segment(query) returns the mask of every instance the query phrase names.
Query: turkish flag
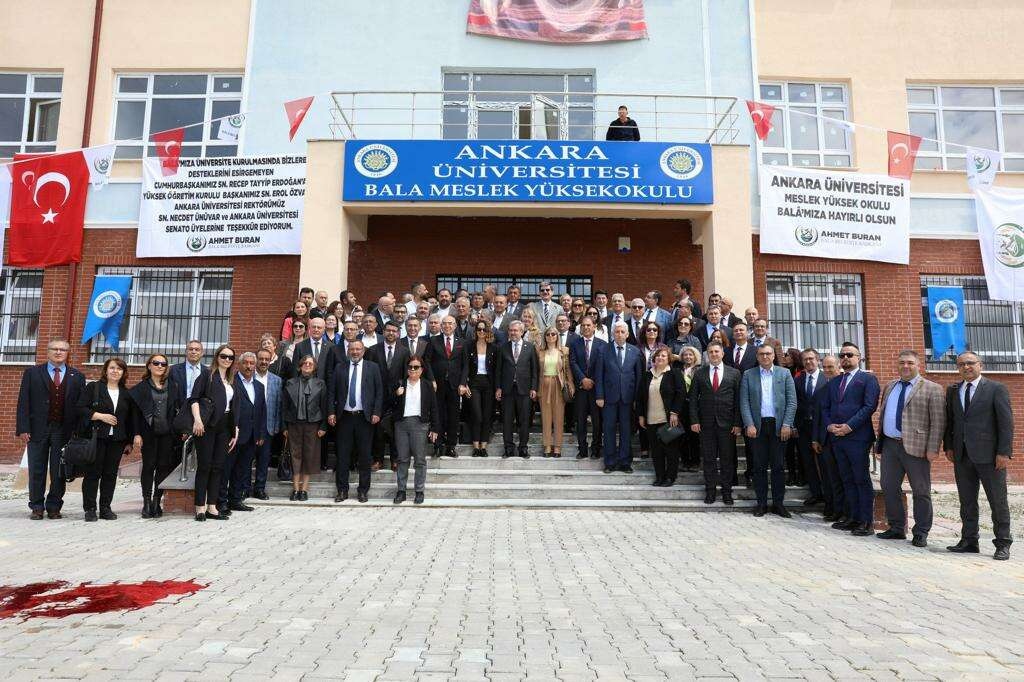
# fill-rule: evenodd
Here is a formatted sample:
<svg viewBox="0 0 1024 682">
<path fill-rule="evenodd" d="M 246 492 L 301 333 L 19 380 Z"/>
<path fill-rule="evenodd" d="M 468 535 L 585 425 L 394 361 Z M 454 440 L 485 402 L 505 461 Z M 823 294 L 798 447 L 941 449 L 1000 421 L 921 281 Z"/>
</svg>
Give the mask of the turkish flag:
<svg viewBox="0 0 1024 682">
<path fill-rule="evenodd" d="M 746 101 L 748 110 L 750 114 L 756 135 L 760 140 L 764 141 L 773 129 L 771 119 L 777 108 L 769 104 L 751 101 Z"/>
<path fill-rule="evenodd" d="M 289 141 L 292 141 L 315 97 L 311 96 L 290 101 L 284 103 L 285 108 L 290 127 Z"/>
<path fill-rule="evenodd" d="M 182 144 L 184 136 L 184 128 L 178 128 L 153 134 L 151 138 L 156 144 L 157 155 L 160 160 L 162 176 L 168 176 L 175 175 L 178 170 Z"/>
<path fill-rule="evenodd" d="M 888 149 L 888 175 L 895 178 L 910 179 L 913 172 L 917 153 L 922 140 L 919 136 L 903 133 L 887 131 Z"/>
<path fill-rule="evenodd" d="M 44 267 L 81 261 L 85 209 L 90 177 L 89 168 L 81 151 L 56 154 L 16 154 L 12 168 L 13 182 L 12 188 L 8 264 L 25 267 Z"/>
</svg>

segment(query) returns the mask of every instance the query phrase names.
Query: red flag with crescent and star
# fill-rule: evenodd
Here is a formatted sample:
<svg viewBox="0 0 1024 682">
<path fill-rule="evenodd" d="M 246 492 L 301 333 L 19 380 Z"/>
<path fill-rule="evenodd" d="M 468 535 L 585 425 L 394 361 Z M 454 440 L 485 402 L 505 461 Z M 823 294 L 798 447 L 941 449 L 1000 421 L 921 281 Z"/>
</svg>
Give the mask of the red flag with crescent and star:
<svg viewBox="0 0 1024 682">
<path fill-rule="evenodd" d="M 290 101 L 284 103 L 285 108 L 290 127 L 289 136 L 289 141 L 292 141 L 315 97 L 311 96 Z"/>
<path fill-rule="evenodd" d="M 182 150 L 181 146 L 184 138 L 184 128 L 178 128 L 155 133 L 151 137 L 156 146 L 157 155 L 160 160 L 162 176 L 168 176 L 175 175 L 178 171 L 180 155 Z"/>
<path fill-rule="evenodd" d="M 769 104 L 747 100 L 746 103 L 749 111 L 756 135 L 760 140 L 764 141 L 773 129 L 771 120 L 776 108 Z"/>
<path fill-rule="evenodd" d="M 8 265 L 25 267 L 44 267 L 81 261 L 84 225 L 84 216 L 90 179 L 90 169 L 81 150 L 58 154 L 17 154 L 11 167 L 12 183 Z"/>
<path fill-rule="evenodd" d="M 910 179 L 914 169 L 916 156 L 922 140 L 919 136 L 910 134 L 887 131 L 888 149 L 888 175 L 895 178 Z"/>
</svg>

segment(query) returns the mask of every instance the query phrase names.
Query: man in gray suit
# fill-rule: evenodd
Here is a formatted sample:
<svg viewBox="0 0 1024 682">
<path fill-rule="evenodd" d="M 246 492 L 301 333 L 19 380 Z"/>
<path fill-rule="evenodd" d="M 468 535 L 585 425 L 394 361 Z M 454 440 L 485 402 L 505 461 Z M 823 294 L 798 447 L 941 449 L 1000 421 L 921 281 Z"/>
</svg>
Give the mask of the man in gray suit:
<svg viewBox="0 0 1024 682">
<path fill-rule="evenodd" d="M 789 370 L 774 365 L 775 355 L 773 347 L 766 345 L 756 349 L 758 366 L 745 371 L 742 376 L 740 395 L 740 411 L 753 457 L 753 477 L 757 498 L 754 516 L 763 517 L 767 510 L 768 479 L 766 470 L 771 466 L 772 513 L 784 518 L 790 518 L 791 514 L 784 508 L 785 484 L 784 458 L 785 444 L 792 436 L 797 404 L 795 385 Z"/>
<path fill-rule="evenodd" d="M 531 303 L 529 307 L 533 310 L 537 325 L 542 331 L 554 326 L 556 317 L 562 310 L 561 305 L 556 301 L 552 297 L 553 288 L 550 282 L 542 281 L 539 286 L 539 290 L 540 300 Z"/>
<path fill-rule="evenodd" d="M 1008 390 L 1004 384 L 982 377 L 983 363 L 977 354 L 967 351 L 957 356 L 957 365 L 962 381 L 948 387 L 945 400 L 946 424 L 944 439 L 945 456 L 953 463 L 959 498 L 962 529 L 960 542 L 946 548 L 955 553 L 979 553 L 979 525 L 978 490 L 983 485 L 992 513 L 995 551 L 993 559 L 1008 560 L 1012 540 L 1006 481 L 1007 469 L 1012 455 L 1013 419 Z"/>
</svg>

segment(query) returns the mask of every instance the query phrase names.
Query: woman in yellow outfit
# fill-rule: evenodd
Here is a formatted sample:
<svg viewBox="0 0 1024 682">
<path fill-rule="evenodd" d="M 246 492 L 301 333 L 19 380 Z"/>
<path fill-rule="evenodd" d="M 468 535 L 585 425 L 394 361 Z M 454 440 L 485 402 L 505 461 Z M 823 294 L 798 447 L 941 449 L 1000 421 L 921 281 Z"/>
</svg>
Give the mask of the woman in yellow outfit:
<svg viewBox="0 0 1024 682">
<path fill-rule="evenodd" d="M 572 399 L 574 388 L 569 362 L 569 348 L 561 345 L 559 331 L 554 327 L 548 327 L 538 345 L 538 351 L 541 377 L 539 397 L 544 450 L 544 457 L 561 457 L 561 446 L 563 434 L 564 412 L 566 401 Z M 569 395 L 563 395 L 563 391 Z"/>
</svg>

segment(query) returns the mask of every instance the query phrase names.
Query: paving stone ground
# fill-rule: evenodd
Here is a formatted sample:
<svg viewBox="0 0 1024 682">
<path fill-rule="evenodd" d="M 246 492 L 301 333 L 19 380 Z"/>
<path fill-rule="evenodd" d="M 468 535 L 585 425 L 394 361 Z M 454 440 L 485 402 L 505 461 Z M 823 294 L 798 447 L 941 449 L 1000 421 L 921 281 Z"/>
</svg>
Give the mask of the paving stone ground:
<svg viewBox="0 0 1024 682">
<path fill-rule="evenodd" d="M 950 537 L 934 534 L 930 549 L 837 533 L 812 516 L 757 519 L 745 514 L 425 509 L 326 509 L 267 507 L 224 523 L 199 523 L 179 517 L 147 522 L 125 511 L 117 522 L 84 523 L 74 499 L 64 521 L 30 522 L 23 500 L 0 501 L 0 585 L 59 579 L 70 583 L 194 579 L 208 588 L 136 611 L 52 619 L 0 620 L 0 678 L 7 680 L 65 679 L 110 680 L 493 680 L 880 679 L 1024 679 L 1024 559 L 994 563 L 987 538 L 980 556 L 952 556 L 943 549 Z"/>
</svg>

